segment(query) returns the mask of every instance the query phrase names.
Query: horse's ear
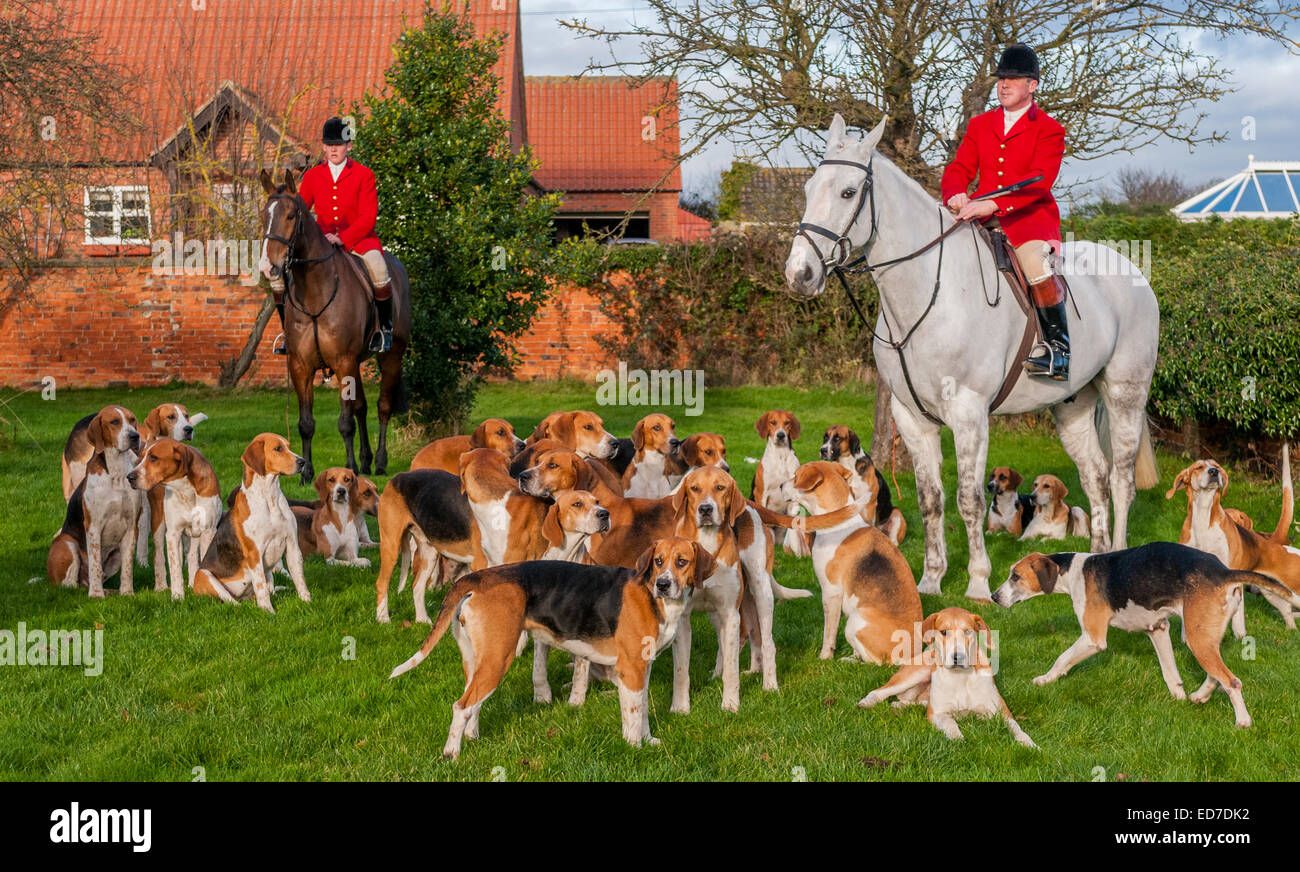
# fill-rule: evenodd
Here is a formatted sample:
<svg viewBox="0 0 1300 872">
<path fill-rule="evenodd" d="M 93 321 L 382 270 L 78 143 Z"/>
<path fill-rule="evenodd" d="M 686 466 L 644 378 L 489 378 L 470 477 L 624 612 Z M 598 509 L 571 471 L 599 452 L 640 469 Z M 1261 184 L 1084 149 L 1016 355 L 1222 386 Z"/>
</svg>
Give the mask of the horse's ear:
<svg viewBox="0 0 1300 872">
<path fill-rule="evenodd" d="M 290 169 L 286 169 L 284 175 L 284 184 L 289 193 L 297 195 L 297 189 L 294 180 L 293 174 Z"/>
<path fill-rule="evenodd" d="M 887 115 L 882 117 L 878 124 L 867 136 L 864 141 L 866 147 L 868 152 L 873 151 L 878 147 L 879 143 L 883 137 L 885 126 L 888 119 Z"/>
<path fill-rule="evenodd" d="M 276 187 L 272 178 L 264 167 L 259 174 L 259 179 L 265 192 L 269 195 L 275 193 Z"/>
<path fill-rule="evenodd" d="M 841 114 L 836 112 L 828 130 L 827 145 L 827 153 L 841 146 L 846 132 L 846 124 Z"/>
</svg>

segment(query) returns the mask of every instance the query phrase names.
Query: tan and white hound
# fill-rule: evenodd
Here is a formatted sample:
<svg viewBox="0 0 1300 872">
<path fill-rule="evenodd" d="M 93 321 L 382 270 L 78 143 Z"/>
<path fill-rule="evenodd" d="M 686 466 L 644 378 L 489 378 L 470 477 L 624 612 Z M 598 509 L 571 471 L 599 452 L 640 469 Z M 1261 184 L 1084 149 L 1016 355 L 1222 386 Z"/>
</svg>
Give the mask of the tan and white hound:
<svg viewBox="0 0 1300 872">
<path fill-rule="evenodd" d="M 242 454 L 243 476 L 240 487 L 234 492 L 232 508 L 221 518 L 211 544 L 204 555 L 194 582 L 194 592 L 232 602 L 253 597 L 260 608 L 273 613 L 271 594 L 273 590 L 272 569 L 283 558 L 300 600 L 310 603 L 311 599 L 304 577 L 295 517 L 280 487 L 280 476 L 301 473 L 306 461 L 295 454 L 285 437 L 264 432 L 253 439 Z"/>
<path fill-rule="evenodd" d="M 166 577 L 170 574 L 170 590 L 173 601 L 183 599 L 186 582 L 192 589 L 202 556 L 213 540 L 223 509 L 218 479 L 212 466 L 197 449 L 169 437 L 155 439 L 145 450 L 127 477 L 133 487 L 150 495 L 160 488 L 163 492 L 161 511 L 155 516 L 158 522 L 155 531 L 161 530 L 165 537 L 166 553 L 166 573 L 159 557 L 155 556 L 155 591 L 167 588 Z M 182 554 L 187 557 L 188 575 L 182 572 Z"/>
</svg>

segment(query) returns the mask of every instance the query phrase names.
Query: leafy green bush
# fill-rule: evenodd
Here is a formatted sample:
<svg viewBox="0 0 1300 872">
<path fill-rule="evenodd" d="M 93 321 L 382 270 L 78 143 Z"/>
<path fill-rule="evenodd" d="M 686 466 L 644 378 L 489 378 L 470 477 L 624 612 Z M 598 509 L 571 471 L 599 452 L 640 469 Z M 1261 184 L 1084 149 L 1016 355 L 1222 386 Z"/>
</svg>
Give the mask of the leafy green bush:
<svg viewBox="0 0 1300 872">
<path fill-rule="evenodd" d="M 554 274 L 590 288 L 600 298 L 602 311 L 619 325 L 617 333 L 597 338 L 604 349 L 635 367 L 703 369 L 709 384 L 782 383 L 840 383 L 859 376 L 868 364 L 870 337 L 836 281 L 820 298 L 804 302 L 784 293 L 784 265 L 790 242 L 778 234 L 715 234 L 707 240 L 617 251 L 585 241 L 561 246 L 551 267 Z M 874 289 L 870 282 L 854 279 L 855 291 L 872 323 L 875 317 Z"/>
<path fill-rule="evenodd" d="M 382 98 L 368 93 L 356 136 L 355 157 L 375 171 L 382 204 L 376 232 L 403 262 L 411 279 L 413 314 L 412 341 L 404 362 L 416 417 L 439 432 L 458 430 L 471 408 L 480 367 L 509 369 L 512 339 L 526 332 L 537 309 L 548 295 L 543 261 L 549 255 L 550 220 L 559 201 L 554 195 L 522 197 L 534 168 L 527 150 L 511 154 L 508 123 L 497 113 L 497 81 L 491 70 L 500 53 L 501 35 L 478 41 L 470 21 L 426 6 L 422 27 L 404 32 L 395 47 L 396 59 L 385 75 L 389 94 Z"/>
<path fill-rule="evenodd" d="M 1290 219 L 1181 222 L 1171 215 L 1140 217 L 1111 214 L 1065 222 L 1065 230 L 1080 238 L 1096 240 L 1151 240 L 1151 278 L 1161 309 L 1160 354 L 1151 392 L 1152 409 L 1175 423 L 1220 421 L 1246 433 L 1262 433 L 1271 437 L 1294 437 L 1300 430 L 1300 328 L 1300 276 L 1300 223 Z"/>
</svg>

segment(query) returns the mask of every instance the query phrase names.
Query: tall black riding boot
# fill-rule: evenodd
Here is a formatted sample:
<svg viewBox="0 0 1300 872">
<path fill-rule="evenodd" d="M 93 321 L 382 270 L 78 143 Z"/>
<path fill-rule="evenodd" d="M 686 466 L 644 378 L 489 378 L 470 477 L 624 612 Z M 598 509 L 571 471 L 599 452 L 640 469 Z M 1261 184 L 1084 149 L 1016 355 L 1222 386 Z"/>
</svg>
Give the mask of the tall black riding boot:
<svg viewBox="0 0 1300 872">
<path fill-rule="evenodd" d="M 370 351 L 385 352 L 391 348 L 393 327 L 392 322 L 392 312 L 391 283 L 382 287 L 376 287 L 376 302 L 379 324 L 379 330 L 371 337 Z"/>
<path fill-rule="evenodd" d="M 1030 292 L 1043 332 L 1044 342 L 1037 346 L 1036 352 L 1023 363 L 1028 374 L 1046 376 L 1062 381 L 1068 379 L 1070 351 L 1065 296 L 1066 288 L 1063 277 L 1054 275 L 1048 280 L 1031 286 Z"/>
</svg>

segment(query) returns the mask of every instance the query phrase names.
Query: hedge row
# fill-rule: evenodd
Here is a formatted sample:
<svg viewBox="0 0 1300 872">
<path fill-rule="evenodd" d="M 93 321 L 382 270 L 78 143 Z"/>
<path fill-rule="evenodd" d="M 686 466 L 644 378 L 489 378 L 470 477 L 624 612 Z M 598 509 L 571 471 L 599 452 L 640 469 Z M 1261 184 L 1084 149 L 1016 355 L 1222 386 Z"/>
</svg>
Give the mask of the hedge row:
<svg viewBox="0 0 1300 872">
<path fill-rule="evenodd" d="M 1161 351 L 1150 397 L 1153 411 L 1177 425 L 1187 421 L 1220 422 L 1246 433 L 1288 438 L 1300 431 L 1300 222 L 1287 219 L 1182 223 L 1172 216 L 1102 214 L 1066 221 L 1065 236 L 1119 244 L 1119 249 L 1144 252 L 1138 261 L 1147 267 L 1161 307 Z M 553 272 L 597 291 L 605 311 L 619 324 L 619 333 L 601 340 L 608 350 L 634 365 L 649 368 L 684 366 L 705 369 L 711 383 L 804 382 L 843 383 L 869 364 L 868 334 L 838 287 L 812 301 L 798 301 L 783 292 L 783 266 L 789 250 L 789 235 L 719 235 L 700 243 L 631 248 L 569 242 L 555 251 Z M 875 292 L 869 281 L 854 282 L 869 318 L 874 320 Z M 609 281 L 615 270 L 631 272 L 630 283 Z"/>
</svg>

